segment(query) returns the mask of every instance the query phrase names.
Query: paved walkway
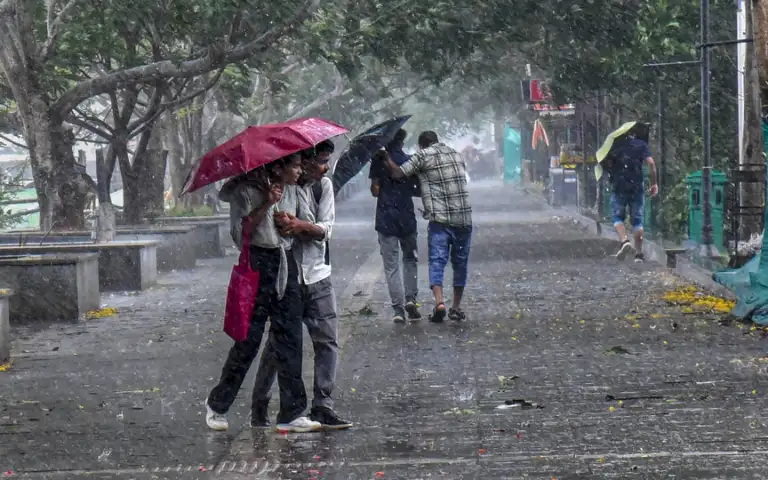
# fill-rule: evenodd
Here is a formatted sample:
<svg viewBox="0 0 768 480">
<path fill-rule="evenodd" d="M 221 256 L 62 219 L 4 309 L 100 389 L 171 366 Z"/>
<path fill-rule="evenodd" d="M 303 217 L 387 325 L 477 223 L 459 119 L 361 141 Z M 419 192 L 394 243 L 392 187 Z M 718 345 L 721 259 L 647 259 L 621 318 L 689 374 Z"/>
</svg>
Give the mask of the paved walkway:
<svg viewBox="0 0 768 480">
<path fill-rule="evenodd" d="M 201 262 L 196 270 L 163 276 L 159 287 L 135 296 L 104 296 L 105 304 L 120 309 L 117 316 L 38 331 L 15 328 L 14 365 L 0 376 L 0 470 L 21 478 L 88 478 L 447 479 L 543 478 L 570 479 L 639 478 L 733 479 L 764 478 L 768 431 L 763 421 L 765 360 L 762 336 L 746 327 L 720 324 L 721 317 L 666 304 L 661 297 L 679 282 L 659 265 L 618 264 L 608 256 L 616 246 L 608 240 L 592 238 L 538 200 L 505 187 L 474 185 L 473 200 L 476 206 L 471 282 L 466 295 L 469 320 L 464 324 L 392 325 L 372 223 L 373 202 L 365 195 L 339 206 L 339 221 L 332 244 L 337 294 L 343 315 L 343 348 L 337 395 L 337 410 L 359 425 L 350 431 L 284 436 L 247 427 L 249 390 L 243 391 L 230 415 L 231 431 L 223 434 L 206 431 L 201 412 L 202 400 L 217 378 L 229 341 L 219 329 L 228 273 L 234 257 Z M 420 272 L 425 312 L 429 308 L 425 264 Z M 421 253 L 426 257 L 425 234 L 421 235 Z"/>
</svg>

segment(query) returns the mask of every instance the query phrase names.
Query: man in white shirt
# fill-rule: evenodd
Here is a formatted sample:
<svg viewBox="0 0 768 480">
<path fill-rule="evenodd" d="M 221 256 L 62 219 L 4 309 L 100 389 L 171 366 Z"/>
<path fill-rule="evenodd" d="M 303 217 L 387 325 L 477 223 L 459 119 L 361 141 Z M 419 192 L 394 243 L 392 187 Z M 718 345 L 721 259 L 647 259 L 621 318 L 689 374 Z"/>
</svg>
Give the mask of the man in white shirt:
<svg viewBox="0 0 768 480">
<path fill-rule="evenodd" d="M 333 410 L 332 392 L 334 388 L 338 357 L 338 322 L 335 297 L 331 281 L 331 268 L 328 244 L 335 219 L 335 205 L 332 181 L 325 176 L 334 145 L 328 140 L 304 155 L 303 174 L 298 187 L 299 208 L 296 216 L 286 215 L 275 219 L 282 235 L 295 237 L 293 252 L 298 263 L 303 305 L 303 319 L 313 343 L 315 365 L 314 370 L 314 392 L 312 408 L 309 416 L 313 421 L 320 422 L 325 429 L 348 429 L 352 424 L 338 417 Z M 252 407 L 252 427 L 269 426 L 267 411 L 271 389 L 274 383 L 277 369 L 269 341 L 261 359 L 255 384 Z"/>
</svg>

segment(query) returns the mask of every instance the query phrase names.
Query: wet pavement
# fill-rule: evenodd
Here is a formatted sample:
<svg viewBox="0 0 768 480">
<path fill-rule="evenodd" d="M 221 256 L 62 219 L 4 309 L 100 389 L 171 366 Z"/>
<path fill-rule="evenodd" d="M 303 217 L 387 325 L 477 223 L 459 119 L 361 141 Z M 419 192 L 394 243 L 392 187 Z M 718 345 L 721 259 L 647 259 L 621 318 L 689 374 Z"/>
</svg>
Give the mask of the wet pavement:
<svg viewBox="0 0 768 480">
<path fill-rule="evenodd" d="M 343 347 L 336 398 L 338 412 L 356 422 L 354 430 L 284 436 L 247 427 L 250 388 L 243 390 L 231 412 L 229 433 L 207 432 L 202 414 L 202 400 L 216 380 L 230 341 L 220 330 L 226 284 L 234 257 L 199 262 L 196 270 L 162 275 L 160 286 L 137 295 L 103 295 L 105 305 L 120 311 L 114 316 L 40 330 L 14 329 L 14 365 L 0 376 L 0 471 L 19 478 L 61 478 L 470 479 L 517 478 L 568 479 L 639 478 L 734 479 L 765 478 L 768 431 L 761 414 L 765 406 L 765 340 L 747 327 L 724 324 L 716 314 L 690 312 L 661 299 L 679 281 L 658 264 L 619 264 L 608 256 L 616 246 L 609 240 L 593 238 L 536 198 L 500 186 L 474 185 L 475 225 L 470 278 L 465 304 L 469 317 L 466 323 L 392 325 L 373 223 L 373 202 L 365 194 L 339 205 L 332 249 L 334 280 L 342 316 L 341 340 Z M 426 275 L 426 236 L 422 227 L 420 283 L 424 314 L 431 308 Z M 311 362 L 306 359 L 306 381 L 311 386 Z"/>
</svg>

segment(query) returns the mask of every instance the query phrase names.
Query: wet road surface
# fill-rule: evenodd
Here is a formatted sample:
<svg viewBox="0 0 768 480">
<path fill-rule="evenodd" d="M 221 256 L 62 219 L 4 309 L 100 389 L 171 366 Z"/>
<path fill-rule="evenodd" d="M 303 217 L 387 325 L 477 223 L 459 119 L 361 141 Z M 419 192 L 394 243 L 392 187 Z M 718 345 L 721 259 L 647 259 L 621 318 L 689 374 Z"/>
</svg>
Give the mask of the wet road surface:
<svg viewBox="0 0 768 480">
<path fill-rule="evenodd" d="M 14 365 L 0 376 L 0 470 L 19 478 L 92 478 L 442 479 L 543 478 L 570 479 L 637 478 L 736 479 L 765 478 L 768 431 L 761 414 L 765 406 L 765 345 L 760 335 L 744 327 L 720 324 L 717 314 L 686 312 L 661 300 L 678 280 L 657 264 L 619 264 L 608 256 L 616 246 L 611 241 L 593 238 L 534 198 L 504 187 L 474 185 L 475 225 L 464 323 L 392 325 L 375 233 L 372 229 L 373 203 L 365 194 L 339 205 L 332 247 L 334 282 L 343 318 L 340 339 L 343 346 L 336 399 L 338 412 L 357 424 L 350 431 L 284 436 L 247 427 L 252 372 L 231 412 L 229 433 L 208 432 L 202 414 L 202 401 L 217 378 L 230 341 L 220 330 L 225 290 L 234 257 L 200 262 L 197 270 L 163 275 L 159 286 L 137 295 L 103 295 L 105 305 L 120 309 L 116 316 L 41 330 L 15 328 Z M 426 235 L 422 224 L 420 285 L 423 314 L 431 310 L 426 272 Z M 311 386 L 311 363 L 307 357 L 306 382 Z"/>
</svg>

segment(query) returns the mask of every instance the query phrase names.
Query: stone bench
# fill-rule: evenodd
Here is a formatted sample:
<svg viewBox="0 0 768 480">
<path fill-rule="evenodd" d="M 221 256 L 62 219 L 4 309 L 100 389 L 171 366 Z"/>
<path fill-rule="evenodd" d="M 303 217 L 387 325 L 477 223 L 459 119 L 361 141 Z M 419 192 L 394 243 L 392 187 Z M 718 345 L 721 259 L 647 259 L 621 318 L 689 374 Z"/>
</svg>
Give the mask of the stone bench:
<svg viewBox="0 0 768 480">
<path fill-rule="evenodd" d="M 197 256 L 194 231 L 196 227 L 188 226 L 143 225 L 139 226 L 117 226 L 115 240 L 124 240 L 160 241 L 156 248 L 157 269 L 162 272 L 195 268 Z M 31 245 L 43 243 L 83 243 L 92 242 L 91 231 L 74 231 L 52 232 L 48 234 L 34 230 L 18 230 L 0 233 L 0 245 L 12 244 L 17 245 Z"/>
<path fill-rule="evenodd" d="M 0 364 L 7 363 L 10 359 L 10 348 L 11 344 L 10 335 L 9 308 L 9 299 L 14 293 L 11 289 L 0 289 Z"/>
<path fill-rule="evenodd" d="M 158 240 L 162 242 L 157 248 L 157 260 L 158 270 L 163 272 L 168 271 L 196 268 L 197 253 L 195 227 L 183 225 L 178 226 L 150 225 L 148 226 L 118 226 L 116 232 L 116 239 L 121 240 L 127 239 L 138 240 Z"/>
<path fill-rule="evenodd" d="M 98 253 L 99 286 L 101 291 L 132 291 L 143 290 L 157 283 L 157 249 L 160 242 L 156 240 L 118 240 L 113 242 L 97 243 L 71 243 L 67 242 L 39 244 L 30 244 L 22 246 L 0 244 L 0 257 L 9 256 L 51 254 L 84 253 Z"/>
<path fill-rule="evenodd" d="M 666 267 L 675 269 L 677 265 L 677 256 L 686 254 L 686 250 L 682 248 L 666 248 L 665 251 L 667 261 L 666 262 Z"/>
<path fill-rule="evenodd" d="M 234 246 L 230 233 L 230 221 L 228 215 L 216 215 L 214 216 L 188 217 L 158 217 L 153 220 L 154 224 L 172 226 L 195 226 L 198 230 L 197 234 L 199 243 L 198 258 L 205 258 L 222 257 L 225 253 L 225 248 Z"/>
<path fill-rule="evenodd" d="M 0 258 L 0 285 L 6 285 L 15 292 L 9 300 L 9 319 L 11 324 L 26 324 L 40 322 L 76 322 L 83 318 L 88 311 L 100 308 L 100 294 L 98 282 L 98 253 L 86 253 L 84 254 L 64 254 L 30 255 Z"/>
</svg>

